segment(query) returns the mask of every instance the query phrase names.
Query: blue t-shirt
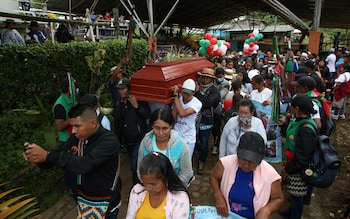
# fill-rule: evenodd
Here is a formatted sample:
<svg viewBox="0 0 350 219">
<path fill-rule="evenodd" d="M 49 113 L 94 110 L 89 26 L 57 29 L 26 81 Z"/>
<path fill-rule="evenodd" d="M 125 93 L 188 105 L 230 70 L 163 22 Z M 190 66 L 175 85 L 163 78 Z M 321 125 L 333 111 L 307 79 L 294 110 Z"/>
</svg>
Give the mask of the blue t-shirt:
<svg viewBox="0 0 350 219">
<path fill-rule="evenodd" d="M 254 219 L 254 212 L 253 199 L 255 194 L 253 186 L 253 172 L 245 172 L 240 168 L 238 168 L 236 173 L 236 177 L 235 181 L 230 190 L 228 197 L 230 207 L 230 211 L 248 219 Z"/>
</svg>

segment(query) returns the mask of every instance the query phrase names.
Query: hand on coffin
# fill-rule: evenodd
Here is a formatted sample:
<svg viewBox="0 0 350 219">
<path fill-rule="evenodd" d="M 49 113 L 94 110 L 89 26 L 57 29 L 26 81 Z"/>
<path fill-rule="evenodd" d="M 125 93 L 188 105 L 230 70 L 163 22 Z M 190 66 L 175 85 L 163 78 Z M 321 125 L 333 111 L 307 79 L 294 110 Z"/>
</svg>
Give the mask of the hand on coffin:
<svg viewBox="0 0 350 219">
<path fill-rule="evenodd" d="M 136 95 L 129 95 L 128 99 L 133 107 L 137 109 L 138 107 L 138 102 L 135 96 Z"/>
<path fill-rule="evenodd" d="M 172 88 L 173 92 L 173 96 L 177 96 L 179 93 L 178 94 L 179 90 L 179 87 L 176 85 L 175 84 Z"/>
</svg>

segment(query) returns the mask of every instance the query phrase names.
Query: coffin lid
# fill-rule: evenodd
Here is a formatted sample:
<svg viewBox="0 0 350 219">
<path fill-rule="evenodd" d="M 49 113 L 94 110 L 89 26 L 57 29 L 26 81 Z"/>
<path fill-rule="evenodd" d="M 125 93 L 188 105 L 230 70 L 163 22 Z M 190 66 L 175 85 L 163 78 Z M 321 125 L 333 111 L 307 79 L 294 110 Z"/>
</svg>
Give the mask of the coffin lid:
<svg viewBox="0 0 350 219">
<path fill-rule="evenodd" d="M 139 100 L 150 102 L 162 103 L 163 104 L 168 104 L 172 102 L 172 86 L 177 85 L 181 85 L 186 79 L 191 78 L 195 80 L 197 79 L 197 72 L 199 72 L 204 68 L 214 68 L 214 64 L 206 59 L 207 58 L 201 57 L 203 58 L 196 58 L 182 59 L 177 61 L 167 62 L 163 62 L 152 64 L 146 64 L 146 66 L 131 76 L 131 91 L 136 97 Z"/>
</svg>

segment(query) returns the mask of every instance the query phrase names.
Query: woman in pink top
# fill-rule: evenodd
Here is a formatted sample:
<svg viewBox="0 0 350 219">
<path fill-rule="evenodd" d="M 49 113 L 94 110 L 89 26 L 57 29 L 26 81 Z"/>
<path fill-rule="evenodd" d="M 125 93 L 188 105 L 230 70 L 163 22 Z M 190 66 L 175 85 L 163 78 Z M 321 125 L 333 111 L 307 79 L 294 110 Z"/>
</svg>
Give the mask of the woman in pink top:
<svg viewBox="0 0 350 219">
<path fill-rule="evenodd" d="M 237 150 L 237 154 L 230 155 L 222 158 L 220 160 L 212 170 L 210 176 L 210 183 L 215 197 L 217 212 L 222 216 L 226 217 L 230 214 L 234 213 L 246 218 L 265 219 L 269 218 L 272 213 L 277 211 L 283 203 L 284 198 L 281 187 L 281 177 L 272 166 L 263 160 L 265 152 L 265 144 L 263 139 L 257 132 L 248 132 L 241 136 Z"/>
</svg>

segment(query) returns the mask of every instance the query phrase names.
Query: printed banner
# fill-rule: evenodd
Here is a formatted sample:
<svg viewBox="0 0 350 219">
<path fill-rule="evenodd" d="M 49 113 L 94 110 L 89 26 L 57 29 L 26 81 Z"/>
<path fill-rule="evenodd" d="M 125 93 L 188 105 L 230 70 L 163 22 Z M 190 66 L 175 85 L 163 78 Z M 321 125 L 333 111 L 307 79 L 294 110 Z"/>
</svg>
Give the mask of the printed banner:
<svg viewBox="0 0 350 219">
<path fill-rule="evenodd" d="M 228 217 L 224 217 L 220 216 L 217 212 L 216 207 L 212 206 L 192 206 L 191 208 L 191 212 L 190 219 L 247 219 L 243 217 L 236 214 L 232 212 L 229 212 L 229 216 Z"/>
<path fill-rule="evenodd" d="M 257 116 L 261 119 L 266 129 L 267 141 L 267 143 L 265 149 L 265 160 L 268 162 L 275 163 L 282 162 L 282 146 L 280 128 L 277 123 L 273 122 L 272 119 L 272 105 L 264 106 L 259 102 L 252 100 L 257 112 Z"/>
</svg>

